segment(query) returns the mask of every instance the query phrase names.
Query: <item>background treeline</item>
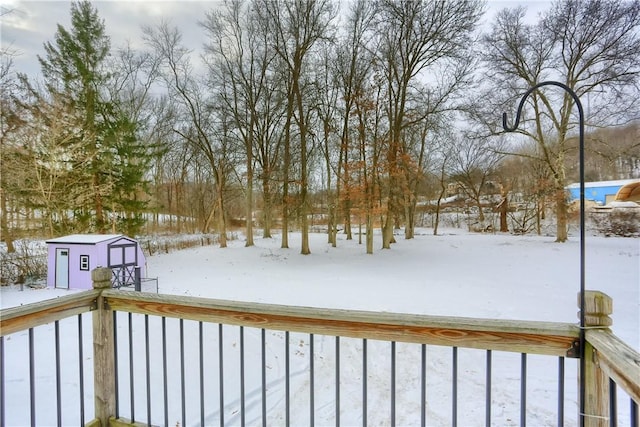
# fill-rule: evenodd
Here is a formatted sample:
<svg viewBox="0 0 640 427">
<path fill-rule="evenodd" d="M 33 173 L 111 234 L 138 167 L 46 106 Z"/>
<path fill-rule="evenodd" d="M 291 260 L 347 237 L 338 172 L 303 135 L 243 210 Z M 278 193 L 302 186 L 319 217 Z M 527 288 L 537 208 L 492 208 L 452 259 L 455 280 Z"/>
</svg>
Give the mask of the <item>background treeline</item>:
<svg viewBox="0 0 640 427">
<path fill-rule="evenodd" d="M 452 193 L 459 193 L 476 206 L 480 229 L 488 194 L 501 215 L 500 229 L 508 229 L 507 216 L 516 200 L 523 206 L 535 206 L 538 217 L 553 208 L 558 242 L 567 239 L 568 213 L 564 186 L 577 180 L 577 112 L 570 97 L 556 88 L 545 88 L 528 98 L 520 135 L 502 133 L 501 112 L 513 114 L 521 95 L 534 84 L 555 79 L 573 89 L 587 107 L 587 181 L 640 177 L 640 132 L 637 120 L 640 64 L 640 2 L 603 0 L 559 0 L 534 19 L 523 8 L 505 9 L 488 18 L 481 0 L 414 1 L 253 0 L 216 2 L 198 24 L 202 32 L 202 48 L 194 51 L 183 43 L 181 32 L 168 21 L 143 26 L 139 32 L 146 48 L 113 47 L 97 8 L 88 0 L 71 4 L 71 28 L 59 25 L 52 40 L 45 43 L 40 60 L 42 79 L 37 81 L 13 68 L 14 50 L 4 48 L 1 61 L 2 237 L 11 249 L 11 240 L 28 232 L 51 236 L 74 232 L 121 232 L 131 235 L 161 231 L 217 233 L 219 245 L 225 246 L 229 228 L 244 227 L 247 246 L 253 245 L 254 227 L 266 238 L 277 228 L 286 248 L 291 227 L 301 231 L 301 253 L 310 254 L 308 234 L 313 225 L 322 224 L 334 245 L 336 232 L 361 226 L 368 254 L 373 252 L 374 228 L 382 229 L 382 248 L 389 248 L 399 227 L 411 239 L 418 212 L 431 200 L 438 210 Z"/>
</svg>

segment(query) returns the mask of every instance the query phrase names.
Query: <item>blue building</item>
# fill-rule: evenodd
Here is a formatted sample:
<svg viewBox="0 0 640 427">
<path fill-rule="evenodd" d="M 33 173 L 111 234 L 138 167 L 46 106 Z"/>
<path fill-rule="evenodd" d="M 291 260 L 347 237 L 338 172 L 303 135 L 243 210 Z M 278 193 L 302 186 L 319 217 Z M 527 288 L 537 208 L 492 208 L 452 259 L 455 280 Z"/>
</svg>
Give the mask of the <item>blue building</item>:
<svg viewBox="0 0 640 427">
<path fill-rule="evenodd" d="M 604 181 L 596 182 L 591 182 L 585 183 L 585 200 L 590 201 L 594 201 L 599 204 L 604 205 L 615 200 L 617 195 L 621 188 L 631 186 L 637 186 L 640 180 L 636 179 L 629 179 L 627 180 Z M 569 193 L 570 197 L 569 202 L 579 200 L 580 196 L 580 183 L 574 183 L 567 186 L 566 189 Z"/>
</svg>

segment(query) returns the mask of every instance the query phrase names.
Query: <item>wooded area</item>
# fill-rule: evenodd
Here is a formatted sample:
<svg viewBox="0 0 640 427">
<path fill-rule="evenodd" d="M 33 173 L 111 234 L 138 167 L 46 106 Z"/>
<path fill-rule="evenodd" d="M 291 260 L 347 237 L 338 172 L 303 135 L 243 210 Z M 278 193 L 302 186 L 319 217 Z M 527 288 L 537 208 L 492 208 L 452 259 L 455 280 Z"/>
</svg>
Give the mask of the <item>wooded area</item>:
<svg viewBox="0 0 640 427">
<path fill-rule="evenodd" d="M 405 238 L 412 238 L 418 212 L 430 200 L 437 212 L 446 197 L 459 192 L 478 212 L 478 228 L 484 228 L 484 208 L 501 209 L 500 230 L 508 231 L 506 216 L 514 200 L 541 215 L 554 204 L 558 241 L 567 240 L 568 215 L 564 186 L 577 180 L 577 116 L 570 97 L 551 88 L 536 92 L 528 102 L 521 135 L 503 135 L 500 124 L 502 111 L 512 114 L 519 96 L 539 81 L 556 80 L 565 84 L 587 103 L 587 180 L 640 178 L 639 76 L 640 68 L 640 1 L 559 0 L 532 22 L 521 7 L 499 11 L 486 27 L 480 25 L 487 7 L 481 0 L 416 1 L 360 0 L 344 3 L 333 0 L 231 0 L 214 4 L 200 22 L 202 50 L 194 50 L 184 45 L 181 31 L 168 20 L 139 29 L 145 49 L 111 45 L 109 33 L 95 5 L 88 1 L 71 3 L 71 28 L 59 26 L 39 57 L 42 81 L 13 68 L 16 51 L 3 46 L 0 66 L 2 178 L 2 237 L 11 251 L 11 240 L 29 235 L 52 236 L 74 232 L 120 232 L 131 235 L 169 230 L 173 232 L 217 232 L 219 244 L 225 247 L 228 229 L 244 227 L 247 247 L 252 245 L 255 226 L 268 238 L 274 229 L 282 230 L 282 247 L 288 247 L 287 231 L 292 227 L 302 232 L 301 254 L 310 254 L 308 234 L 313 224 L 322 224 L 334 246 L 337 232 L 363 226 L 367 253 L 373 253 L 373 228 L 382 228 L 382 248 L 390 248 L 396 227 L 404 227 Z M 2 8 L 3 17 L 13 12 Z"/>
</svg>

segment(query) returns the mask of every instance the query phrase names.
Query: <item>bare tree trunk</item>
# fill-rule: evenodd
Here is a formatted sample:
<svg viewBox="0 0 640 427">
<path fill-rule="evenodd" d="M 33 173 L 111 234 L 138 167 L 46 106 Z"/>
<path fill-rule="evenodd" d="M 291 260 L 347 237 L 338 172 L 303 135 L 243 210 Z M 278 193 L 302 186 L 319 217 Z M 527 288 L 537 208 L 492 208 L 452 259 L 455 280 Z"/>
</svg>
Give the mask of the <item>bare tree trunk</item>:
<svg viewBox="0 0 640 427">
<path fill-rule="evenodd" d="M 503 185 L 503 187 L 501 192 L 502 198 L 500 205 L 500 232 L 508 232 L 508 228 L 507 217 L 509 207 L 508 196 L 508 189 L 507 191 Z"/>
<path fill-rule="evenodd" d="M 566 242 L 568 239 L 568 224 L 567 211 L 566 198 L 564 189 L 557 189 L 555 193 L 556 211 L 557 225 L 556 236 L 557 234 L 556 242 Z"/>
<path fill-rule="evenodd" d="M 222 176 L 222 171 L 218 170 L 217 175 L 216 196 L 217 202 L 219 219 L 218 223 L 219 233 L 219 244 L 220 248 L 227 248 L 226 222 L 224 207 L 223 189 L 224 187 L 224 176 Z"/>
<path fill-rule="evenodd" d="M 263 219 L 263 238 L 272 238 L 271 232 L 272 220 L 272 201 L 271 192 L 268 175 L 263 171 L 264 176 L 262 180 L 263 196 L 263 211 L 262 215 Z"/>
<path fill-rule="evenodd" d="M 0 189 L 1 216 L 0 219 L 0 230 L 2 234 L 2 238 L 7 246 L 7 252 L 11 253 L 15 252 L 12 235 L 8 226 L 7 215 L 7 211 L 6 192 L 4 189 Z"/>
</svg>

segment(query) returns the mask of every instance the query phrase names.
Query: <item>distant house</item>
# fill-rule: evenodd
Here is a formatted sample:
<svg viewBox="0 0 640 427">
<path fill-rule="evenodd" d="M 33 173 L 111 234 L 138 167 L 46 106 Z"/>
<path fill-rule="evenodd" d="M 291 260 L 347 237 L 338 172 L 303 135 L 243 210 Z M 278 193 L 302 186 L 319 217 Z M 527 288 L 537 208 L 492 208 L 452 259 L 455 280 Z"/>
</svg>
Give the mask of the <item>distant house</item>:
<svg viewBox="0 0 640 427">
<path fill-rule="evenodd" d="M 636 188 L 640 180 L 636 179 L 630 179 L 626 180 L 604 181 L 585 183 L 585 200 L 589 201 L 593 201 L 602 205 L 605 205 L 615 200 L 631 200 L 627 198 L 621 199 L 626 191 L 626 189 Z M 570 201 L 580 200 L 580 183 L 573 183 L 566 187 L 566 188 L 570 195 Z M 621 192 L 620 198 L 616 199 L 619 192 Z"/>
<path fill-rule="evenodd" d="M 92 289 L 91 271 L 98 267 L 111 267 L 114 286 L 126 286 L 134 284 L 135 274 L 135 267 L 140 267 L 141 278 L 146 277 L 145 271 L 146 259 L 137 241 L 131 238 L 118 234 L 74 234 L 53 239 L 46 241 L 48 249 L 48 262 L 47 283 L 48 287 L 72 289 Z"/>
</svg>

